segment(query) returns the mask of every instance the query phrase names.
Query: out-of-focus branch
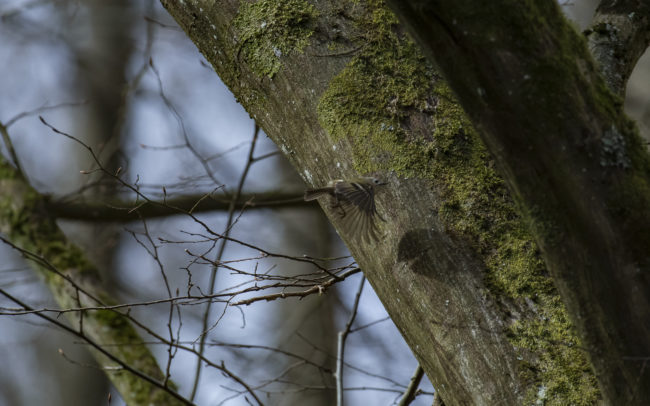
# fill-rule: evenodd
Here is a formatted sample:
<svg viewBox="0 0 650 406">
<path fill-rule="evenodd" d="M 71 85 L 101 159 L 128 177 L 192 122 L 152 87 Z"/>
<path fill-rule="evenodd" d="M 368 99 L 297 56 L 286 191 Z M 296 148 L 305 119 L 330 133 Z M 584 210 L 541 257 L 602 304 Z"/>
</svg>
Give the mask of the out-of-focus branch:
<svg viewBox="0 0 650 406">
<path fill-rule="evenodd" d="M 643 0 L 603 0 L 599 5 L 591 25 L 585 32 L 587 36 L 589 47 L 608 85 L 612 91 L 622 96 L 625 94 L 626 84 L 638 60 L 643 54 L 650 44 L 650 3 Z"/>
<path fill-rule="evenodd" d="M 20 163 L 14 148 L 7 129 L 8 129 L 9 125 L 3 124 L 5 123 L 0 122 L 0 134 L 5 147 L 8 153 L 17 169 L 21 174 L 21 176 L 24 176 Z"/>
<path fill-rule="evenodd" d="M 103 292 L 97 269 L 87 260 L 81 251 L 67 240 L 43 205 L 44 198 L 35 191 L 16 170 L 0 158 L 0 230 L 18 249 L 38 253 L 48 263 L 29 261 L 41 276 L 61 308 L 78 307 L 90 305 L 105 305 L 108 296 Z M 172 383 L 168 387 L 161 383 L 163 375 L 155 359 L 126 317 L 114 311 L 106 310 L 75 315 L 70 312 L 68 319 L 73 329 L 93 341 L 107 344 L 128 342 L 129 345 L 115 346 L 109 355 L 99 350 L 93 352 L 98 363 L 107 370 L 116 365 L 115 360 L 121 360 L 117 365 L 126 365 L 161 384 L 154 385 L 150 380 L 135 379 L 134 375 L 126 369 L 107 374 L 128 404 L 139 404 L 148 403 L 164 405 L 189 403 L 185 400 L 180 401 Z M 53 267 L 59 272 L 51 272 Z"/>
<path fill-rule="evenodd" d="M 53 200 L 45 203 L 46 208 L 53 217 L 66 219 L 89 221 L 124 222 L 175 215 L 189 212 L 194 213 L 228 210 L 232 196 L 226 195 L 204 195 L 185 196 L 157 201 L 141 202 L 118 200 L 95 202 L 64 202 Z M 313 202 L 305 202 L 302 196 L 295 193 L 273 192 L 241 194 L 235 205 L 235 210 L 270 209 L 309 207 L 319 207 Z"/>
<path fill-rule="evenodd" d="M 228 237 L 232 228 L 233 222 L 235 218 L 235 208 L 236 204 L 240 199 L 244 183 L 248 175 L 250 168 L 254 161 L 254 153 L 260 130 L 259 126 L 255 124 L 253 136 L 246 164 L 239 180 L 238 185 L 228 205 L 228 217 L 223 235 Z M 215 287 L 217 272 L 227 244 L 227 238 L 220 240 L 218 252 L 210 273 L 209 288 L 209 294 L 215 293 Z M 208 326 L 212 302 L 209 301 L 203 315 L 202 326 L 199 348 L 199 354 L 204 355 L 205 341 L 209 331 Z M 194 399 L 197 392 L 199 382 L 202 368 L 202 364 L 200 360 L 196 365 L 193 387 L 191 392 L 190 399 Z M 206 165 L 206 170 L 211 178 L 215 179 L 209 171 Z"/>
<path fill-rule="evenodd" d="M 96 351 L 118 365 L 118 369 L 123 369 L 154 386 L 159 388 L 175 398 L 174 402 L 178 401 L 182 404 L 187 404 L 191 405 L 193 404 L 185 399 L 171 388 L 164 385 L 157 379 L 146 374 L 136 369 L 107 350 L 99 343 L 87 336 L 82 329 L 77 330 L 54 318 L 45 315 L 41 313 L 33 313 L 45 320 L 63 330 L 83 340 L 88 344 Z M 32 308 L 2 289 L 0 289 L 0 294 L 17 304 L 27 311 L 32 310 Z M 105 370 L 109 370 L 105 365 Z M 128 396 L 121 395 L 127 398 Z"/>
<path fill-rule="evenodd" d="M 338 333 L 338 337 L 337 360 L 335 376 L 336 380 L 336 384 L 337 406 L 344 406 L 344 397 L 343 393 L 344 389 L 343 384 L 343 367 L 345 363 L 344 357 L 346 340 L 351 330 L 351 327 L 356 317 L 359 305 L 360 299 L 366 279 L 364 275 L 360 281 L 359 287 L 357 291 L 349 319 L 344 329 Z"/>
</svg>

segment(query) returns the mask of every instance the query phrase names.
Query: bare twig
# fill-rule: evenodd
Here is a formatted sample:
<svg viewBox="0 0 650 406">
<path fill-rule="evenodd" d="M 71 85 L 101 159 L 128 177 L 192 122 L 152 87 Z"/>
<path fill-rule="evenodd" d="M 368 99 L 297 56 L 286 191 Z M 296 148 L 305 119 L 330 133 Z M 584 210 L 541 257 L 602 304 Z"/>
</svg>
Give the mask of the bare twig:
<svg viewBox="0 0 650 406">
<path fill-rule="evenodd" d="M 233 222 L 236 203 L 240 198 L 247 175 L 253 162 L 253 156 L 260 129 L 256 124 L 246 164 L 241 176 L 236 190 L 229 205 L 228 212 L 228 217 L 223 235 L 227 238 L 222 240 L 216 257 L 215 264 L 211 270 L 209 285 L 209 293 L 213 294 L 214 292 L 217 272 L 225 249 Z M 199 347 L 199 353 L 203 355 L 205 347 L 205 342 L 208 331 L 208 324 L 212 302 L 209 301 L 203 316 L 201 333 Z M 202 364 L 199 360 L 196 367 L 194 381 L 191 393 L 190 399 L 194 400 L 196 393 L 202 368 Z"/>
<path fill-rule="evenodd" d="M 349 271 L 351 265 L 347 265 L 332 273 L 324 264 L 336 258 L 318 259 L 307 256 L 293 256 L 270 252 L 254 245 L 232 238 L 226 233 L 220 234 L 215 232 L 203 221 L 197 218 L 194 213 L 179 209 L 178 213 L 186 214 L 207 231 L 207 235 L 191 233 L 186 234 L 200 237 L 215 244 L 221 240 L 235 243 L 253 250 L 260 254 L 260 258 L 272 257 L 307 263 L 316 267 L 320 272 L 320 276 L 316 273 L 292 277 L 287 277 L 282 281 L 261 286 L 257 285 L 258 280 L 273 280 L 281 276 L 255 273 L 253 274 L 241 271 L 219 260 L 210 260 L 203 255 L 195 256 L 195 260 L 200 259 L 211 264 L 216 268 L 226 268 L 243 275 L 251 276 L 251 282 L 255 285 L 237 290 L 229 290 L 224 293 L 193 296 L 187 295 L 188 301 L 184 304 L 212 302 L 221 297 L 226 305 L 237 295 L 273 288 L 301 287 L 310 288 L 320 285 L 329 280 L 322 280 L 328 275 L 335 280 L 342 280 L 336 273 Z M 249 398 L 259 399 L 255 393 L 255 386 L 249 386 L 226 368 L 207 359 L 199 349 L 184 345 L 179 345 L 172 337 L 166 338 L 161 336 L 129 315 L 128 311 L 122 315 L 153 337 L 161 344 L 192 353 L 201 363 L 220 370 L 227 376 L 245 388 L 240 394 L 245 394 Z M 48 123 L 41 116 L 41 121 L 56 133 L 64 136 L 78 143 L 88 150 L 98 167 L 97 171 L 101 171 L 137 195 L 139 200 L 138 204 L 147 205 L 165 205 L 167 200 L 165 191 L 163 203 L 156 202 L 141 192 L 139 184 L 132 185 L 125 182 L 120 178 L 119 173 L 113 173 L 105 169 L 92 149 L 77 138 L 57 129 Z M 175 297 L 169 297 L 161 301 L 174 302 L 178 306 L 180 300 L 177 292 Z M 188 243 L 187 241 L 181 242 L 175 242 L 158 239 L 165 243 Z M 223 313 L 213 325 L 216 325 L 225 312 L 226 306 Z M 251 154 L 251 161 L 255 161 Z M 192 286 L 188 283 L 188 290 Z M 205 329 L 204 334 L 210 330 Z M 238 189 L 241 195 L 241 187 Z"/>
<path fill-rule="evenodd" d="M 232 303 L 230 303 L 230 306 L 234 306 L 249 305 L 255 302 L 262 301 L 271 301 L 282 298 L 295 297 L 303 298 L 310 295 L 318 293 L 319 295 L 325 292 L 330 286 L 347 278 L 349 276 L 362 271 L 358 268 L 355 268 L 341 275 L 336 278 L 332 278 L 321 284 L 313 286 L 306 290 L 301 291 L 283 292 L 260 296 L 247 299 Z"/>
<path fill-rule="evenodd" d="M 377 374 L 363 369 L 355 366 L 349 363 L 344 361 L 343 363 L 344 367 L 351 369 L 360 373 L 366 376 L 378 379 L 391 384 L 397 387 L 402 388 L 399 393 L 403 393 L 406 387 L 402 384 L 388 377 Z M 302 335 L 300 333 L 296 333 L 296 336 L 300 338 L 318 352 L 328 357 L 334 358 L 329 352 L 315 345 L 308 340 Z"/>
<path fill-rule="evenodd" d="M 6 125 L 0 122 L 0 133 L 5 146 L 17 171 L 20 176 L 24 178 L 25 175 L 20 164 L 20 162 L 16 153 L 12 142 L 7 129 L 9 125 Z"/>
<path fill-rule="evenodd" d="M 29 111 L 25 111 L 18 114 L 9 119 L 6 123 L 7 129 L 21 119 L 40 114 L 41 113 L 52 110 L 55 110 L 67 107 L 78 107 L 87 104 L 87 101 L 83 101 L 71 102 L 64 102 L 52 105 L 45 105 Z"/>
<path fill-rule="evenodd" d="M 370 327 L 376 324 L 377 324 L 390 320 L 390 317 L 388 316 L 382 318 L 366 324 L 350 330 L 351 333 L 353 333 Z"/>
<path fill-rule="evenodd" d="M 398 405 L 399 406 L 406 406 L 410 404 L 415 398 L 417 393 L 416 392 L 424 374 L 422 367 L 418 363 L 418 365 L 411 379 L 407 388 Z"/>
<path fill-rule="evenodd" d="M 343 372 L 344 358 L 345 344 L 346 340 L 357 314 L 359 303 L 365 281 L 365 276 L 362 276 L 349 319 L 344 330 L 339 332 L 338 335 L 337 361 L 335 374 L 336 382 L 337 406 L 344 406 L 343 393 Z"/>
<path fill-rule="evenodd" d="M 167 108 L 174 116 L 180 128 L 186 147 L 198 160 L 203 167 L 206 174 L 214 183 L 216 186 L 220 186 L 221 182 L 216 178 L 210 168 L 208 160 L 202 156 L 196 147 L 192 143 L 185 127 L 185 124 L 182 116 L 165 93 L 161 77 L 153 61 L 153 58 L 149 58 L 149 65 L 157 80 L 160 96 Z"/>
<path fill-rule="evenodd" d="M 180 214 L 185 214 L 202 227 L 217 240 L 226 240 L 254 250 L 260 252 L 266 256 L 294 260 L 300 262 L 310 263 L 322 271 L 332 276 L 328 269 L 320 264 L 311 257 L 298 257 L 275 253 L 268 251 L 256 246 L 214 231 L 203 221 L 198 218 L 192 213 L 173 207 Z M 77 143 L 87 150 L 95 162 L 98 166 L 98 170 L 106 174 L 129 190 L 136 194 L 138 198 L 143 200 L 142 204 L 157 204 L 157 202 L 151 199 L 140 191 L 138 187 L 130 184 L 121 179 L 118 175 L 107 170 L 102 166 L 98 157 L 92 148 L 79 139 L 65 132 L 60 130 L 49 123 L 41 116 L 38 116 L 41 122 L 55 133 L 63 136 Z M 135 209 L 130 210 L 135 211 Z"/>
</svg>

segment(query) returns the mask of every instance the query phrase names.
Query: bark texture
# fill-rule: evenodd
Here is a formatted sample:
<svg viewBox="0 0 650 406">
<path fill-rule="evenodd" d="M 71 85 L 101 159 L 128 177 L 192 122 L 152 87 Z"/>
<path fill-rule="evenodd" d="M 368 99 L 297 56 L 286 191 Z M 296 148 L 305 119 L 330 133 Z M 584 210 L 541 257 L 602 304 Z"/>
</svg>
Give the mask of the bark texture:
<svg viewBox="0 0 650 406">
<path fill-rule="evenodd" d="M 417 41 L 441 69 L 464 108 L 481 131 L 481 135 L 527 218 L 565 304 L 578 330 L 597 375 L 605 400 L 609 404 L 650 404 L 650 372 L 646 366 L 650 343 L 650 160 L 634 124 L 623 113 L 621 99 L 609 90 L 587 48 L 586 42 L 563 17 L 555 1 L 508 1 L 479 5 L 472 1 L 389 1 Z M 618 93 L 631 68 L 617 65 L 617 61 L 600 60 L 613 89 Z M 610 6 L 599 8 L 599 18 Z M 647 31 L 631 35 L 647 37 Z M 615 72 L 619 80 L 613 80 L 609 72 Z M 639 5 L 639 11 L 647 10 L 647 5 Z M 645 43 L 634 39 L 627 44 Z"/>
<path fill-rule="evenodd" d="M 598 7 L 592 23 L 586 32 L 589 48 L 597 63 L 605 80 L 612 91 L 620 95 L 624 95 L 627 82 L 637 62 L 650 44 L 650 3 L 642 0 L 607 0 L 601 2 Z"/>
<path fill-rule="evenodd" d="M 329 179 L 350 178 L 379 171 L 391 184 L 377 196 L 378 211 L 386 220 L 382 227 L 385 237 L 376 244 L 366 244 L 341 234 L 446 405 L 530 404 L 539 401 L 548 404 L 595 404 L 600 398 L 593 375 L 537 249 L 480 139 L 444 81 L 407 36 L 393 14 L 379 1 L 308 2 L 303 0 L 213 1 L 161 1 L 248 111 L 288 157 L 309 186 L 323 186 Z"/>
</svg>

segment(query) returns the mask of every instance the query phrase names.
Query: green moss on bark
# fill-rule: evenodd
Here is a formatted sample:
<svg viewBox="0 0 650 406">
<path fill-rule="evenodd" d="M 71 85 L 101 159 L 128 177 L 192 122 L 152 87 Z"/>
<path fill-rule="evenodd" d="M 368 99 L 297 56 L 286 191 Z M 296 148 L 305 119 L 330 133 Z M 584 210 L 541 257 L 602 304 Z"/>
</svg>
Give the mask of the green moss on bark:
<svg viewBox="0 0 650 406">
<path fill-rule="evenodd" d="M 111 342 L 120 346 L 120 355 L 122 359 L 131 360 L 130 364 L 138 370 L 153 374 L 153 378 L 162 380 L 163 376 L 155 360 L 136 332 L 125 317 L 113 311 L 107 310 L 85 311 L 83 320 L 93 320 L 99 325 L 103 326 L 112 333 L 108 338 Z M 167 393 L 125 370 L 117 369 L 113 371 L 108 369 L 107 373 L 114 375 L 114 380 L 120 392 L 130 390 L 136 404 L 168 404 L 170 399 Z M 175 383 L 168 381 L 169 389 L 177 390 Z M 104 356 L 97 353 L 98 358 Z M 109 298 L 105 299 L 110 302 Z"/>
<path fill-rule="evenodd" d="M 420 158 L 421 148 L 405 141 L 408 133 L 401 123 L 414 111 L 423 111 L 428 108 L 426 99 L 432 85 L 429 76 L 433 73 L 412 42 L 405 42 L 403 36 L 394 32 L 397 22 L 394 16 L 381 6 L 361 15 L 358 24 L 362 27 L 361 38 L 365 44 L 360 52 L 337 77 L 331 81 L 328 89 L 321 98 L 318 108 L 319 120 L 335 141 L 348 137 L 353 146 L 355 155 L 354 168 L 360 173 L 394 169 L 405 176 L 421 174 L 428 167 Z"/>
<path fill-rule="evenodd" d="M 517 349 L 522 359 L 523 375 L 528 376 L 535 386 L 528 392 L 525 404 L 562 405 L 594 405 L 601 397 L 590 367 L 584 360 L 584 353 L 579 349 L 580 343 L 558 295 L 539 295 L 533 305 L 538 307 L 539 320 L 520 320 L 510 326 L 511 336 L 510 340 Z"/>
<path fill-rule="evenodd" d="M 44 203 L 46 199 L 31 188 L 27 187 L 20 181 L 14 181 L 16 175 L 10 175 L 10 183 L 0 178 L 0 185 L 4 183 L 4 188 L 9 188 L 13 193 L 5 193 L 0 196 L 0 231 L 6 234 L 14 244 L 47 260 L 47 263 L 41 263 L 42 276 L 47 279 L 58 277 L 51 269 L 66 270 L 74 269 L 76 274 L 81 276 L 92 267 L 78 247 L 70 243 L 59 229 L 55 221 L 47 212 Z"/>
<path fill-rule="evenodd" d="M 243 2 L 238 15 L 233 22 L 234 29 L 238 34 L 239 48 L 236 56 L 244 59 L 253 72 L 261 77 L 265 76 L 272 78 L 280 69 L 282 65 L 282 57 L 294 52 L 301 52 L 307 44 L 314 30 L 310 27 L 310 21 L 317 16 L 315 8 L 304 0 L 259 0 L 253 3 Z"/>
<path fill-rule="evenodd" d="M 487 285 L 496 297 L 505 297 L 523 307 L 534 307 L 525 314 L 532 315 L 513 322 L 509 328 L 511 342 L 521 359 L 521 373 L 531 384 L 525 402 L 541 401 L 545 404 L 595 404 L 599 398 L 599 392 L 584 353 L 579 348 L 578 341 L 527 227 L 519 216 L 502 179 L 496 172 L 485 147 L 449 88 L 438 76 L 409 38 L 402 33 L 394 16 L 378 1 L 368 1 L 369 9 L 357 19 L 363 44 L 361 50 L 333 80 L 321 98 L 318 108 L 319 120 L 335 142 L 345 140 L 351 144 L 354 154 L 354 167 L 359 174 L 392 171 L 403 178 L 415 177 L 428 179 L 444 203 L 437 207 L 439 217 L 451 233 L 465 237 L 485 261 Z"/>
</svg>

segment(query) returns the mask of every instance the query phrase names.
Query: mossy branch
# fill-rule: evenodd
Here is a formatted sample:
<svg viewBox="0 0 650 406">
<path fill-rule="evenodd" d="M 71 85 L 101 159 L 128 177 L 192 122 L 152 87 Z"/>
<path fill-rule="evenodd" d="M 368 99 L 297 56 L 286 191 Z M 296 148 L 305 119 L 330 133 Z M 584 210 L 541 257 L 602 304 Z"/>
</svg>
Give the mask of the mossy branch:
<svg viewBox="0 0 650 406">
<path fill-rule="evenodd" d="M 30 263 L 41 277 L 61 308 L 80 307 L 90 305 L 105 305 L 111 303 L 107 294 L 102 290 L 97 270 L 77 247 L 70 243 L 55 223 L 55 218 L 46 210 L 45 199 L 34 190 L 13 167 L 0 158 L 0 232 L 6 235 L 11 244 L 28 258 Z M 128 405 L 177 405 L 190 403 L 175 392 L 175 385 L 171 382 L 164 384 L 164 375 L 142 339 L 124 315 L 112 309 L 66 314 L 70 325 L 68 329 L 91 344 L 93 354 Z M 115 344 L 109 352 L 103 348 L 97 348 L 98 344 Z"/>
</svg>

